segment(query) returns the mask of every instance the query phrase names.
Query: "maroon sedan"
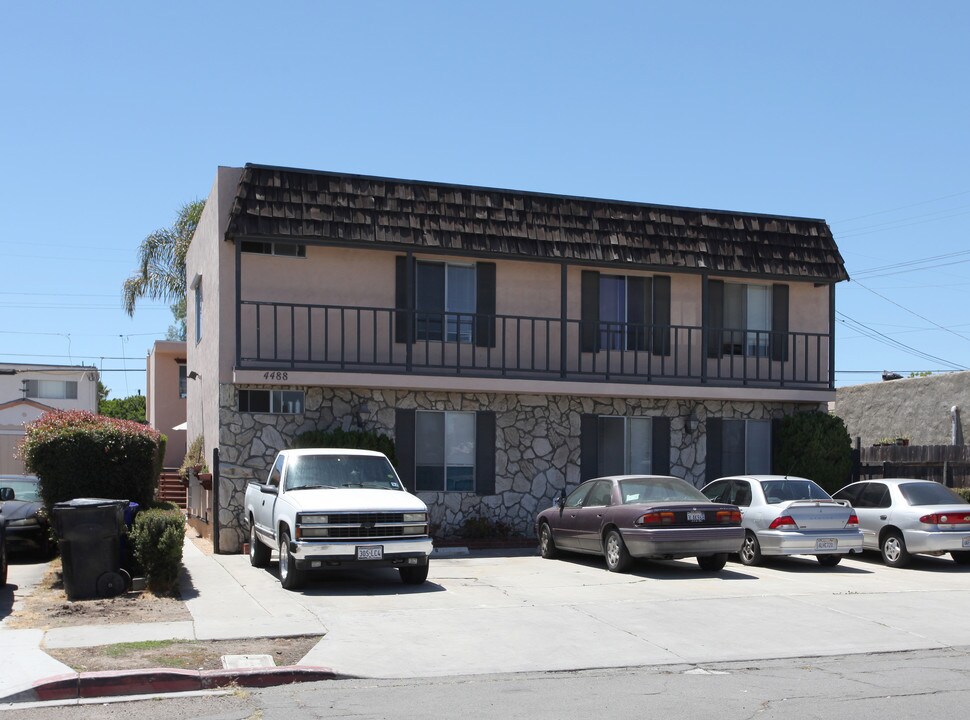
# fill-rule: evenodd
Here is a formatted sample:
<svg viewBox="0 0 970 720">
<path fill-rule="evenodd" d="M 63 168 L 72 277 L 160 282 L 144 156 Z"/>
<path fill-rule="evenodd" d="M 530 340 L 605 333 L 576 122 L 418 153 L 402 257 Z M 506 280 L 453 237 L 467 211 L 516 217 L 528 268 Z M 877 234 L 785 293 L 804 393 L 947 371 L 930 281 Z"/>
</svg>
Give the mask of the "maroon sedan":
<svg viewBox="0 0 970 720">
<path fill-rule="evenodd" d="M 739 552 L 744 536 L 739 508 L 734 505 L 710 502 L 700 491 L 685 481 L 674 477 L 637 475 L 597 478 L 584 483 L 566 497 L 558 498 L 556 505 L 538 514 L 535 526 L 543 558 L 554 558 L 562 551 L 604 555 L 609 571 L 622 572 L 628 569 L 634 558 L 665 560 L 695 556 L 702 570 L 717 571 L 724 567 L 728 555 Z"/>
</svg>

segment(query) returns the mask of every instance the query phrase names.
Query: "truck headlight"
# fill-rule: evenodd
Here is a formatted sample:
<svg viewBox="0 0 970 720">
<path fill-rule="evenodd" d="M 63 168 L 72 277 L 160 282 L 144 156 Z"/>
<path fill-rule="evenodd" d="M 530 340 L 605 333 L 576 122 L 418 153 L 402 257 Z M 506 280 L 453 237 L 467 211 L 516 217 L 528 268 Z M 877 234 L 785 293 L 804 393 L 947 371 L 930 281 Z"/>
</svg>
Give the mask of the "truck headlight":
<svg viewBox="0 0 970 720">
<path fill-rule="evenodd" d="M 419 513 L 403 513 L 403 522 L 427 522 L 427 513 L 423 512 Z"/>
<path fill-rule="evenodd" d="M 302 524 L 328 524 L 329 520 L 328 515 L 318 514 L 301 514 L 298 521 Z"/>
</svg>

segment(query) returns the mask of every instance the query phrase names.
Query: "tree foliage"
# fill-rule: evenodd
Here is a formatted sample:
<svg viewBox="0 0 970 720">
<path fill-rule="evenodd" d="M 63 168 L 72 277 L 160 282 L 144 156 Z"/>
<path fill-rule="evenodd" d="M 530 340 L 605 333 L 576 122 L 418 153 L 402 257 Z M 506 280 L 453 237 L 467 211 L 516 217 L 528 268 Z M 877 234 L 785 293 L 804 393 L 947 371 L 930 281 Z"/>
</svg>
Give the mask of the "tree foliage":
<svg viewBox="0 0 970 720">
<path fill-rule="evenodd" d="M 297 449 L 308 448 L 350 448 L 372 450 L 380 452 L 386 455 L 393 465 L 397 466 L 394 441 L 388 436 L 372 431 L 345 431 L 340 428 L 326 431 L 321 430 L 304 432 L 296 437 L 290 446 Z"/>
<path fill-rule="evenodd" d="M 813 480 L 832 494 L 850 481 L 852 468 L 852 454 L 851 439 L 841 418 L 821 412 L 804 412 L 785 417 L 781 422 L 779 432 L 776 437 L 775 460 L 775 471 L 780 474 L 801 476 Z"/>
<path fill-rule="evenodd" d="M 142 423 L 146 422 L 146 397 L 139 394 L 125 398 L 111 399 L 104 399 L 99 402 L 99 414 L 103 416 Z"/>
<path fill-rule="evenodd" d="M 172 302 L 176 325 L 170 329 L 170 334 L 181 334 L 180 339 L 184 339 L 185 300 L 186 290 L 185 261 L 189 246 L 205 205 L 205 201 L 197 200 L 182 206 L 172 227 L 158 229 L 143 239 L 138 250 L 138 270 L 123 283 L 123 307 L 130 317 L 134 314 L 137 301 L 143 297 Z"/>
</svg>

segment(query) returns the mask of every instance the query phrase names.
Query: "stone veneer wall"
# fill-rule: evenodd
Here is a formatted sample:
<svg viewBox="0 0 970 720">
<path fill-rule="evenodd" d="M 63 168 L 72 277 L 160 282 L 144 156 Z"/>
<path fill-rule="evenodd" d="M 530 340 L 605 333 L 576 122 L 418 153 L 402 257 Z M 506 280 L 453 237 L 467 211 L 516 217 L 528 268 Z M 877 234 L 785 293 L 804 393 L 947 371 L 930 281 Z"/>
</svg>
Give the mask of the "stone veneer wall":
<svg viewBox="0 0 970 720">
<path fill-rule="evenodd" d="M 489 496 L 451 492 L 420 492 L 440 535 L 453 534 L 466 518 L 481 516 L 505 522 L 524 535 L 531 535 L 536 510 L 550 506 L 559 494 L 578 485 L 580 478 L 580 415 L 585 413 L 626 416 L 665 416 L 671 418 L 671 474 L 701 486 L 704 482 L 706 450 L 706 417 L 765 419 L 794 413 L 796 404 L 709 401 L 698 403 L 682 400 L 634 400 L 555 395 L 472 394 L 313 387 L 291 389 L 306 390 L 305 414 L 299 415 L 239 413 L 235 385 L 225 384 L 220 387 L 220 552 L 238 552 L 245 540 L 245 486 L 252 480 L 265 478 L 277 452 L 303 431 L 359 426 L 395 437 L 395 409 L 466 411 L 489 410 L 496 412 L 496 494 Z M 684 420 L 695 407 L 699 423 L 691 434 L 685 433 Z"/>
</svg>

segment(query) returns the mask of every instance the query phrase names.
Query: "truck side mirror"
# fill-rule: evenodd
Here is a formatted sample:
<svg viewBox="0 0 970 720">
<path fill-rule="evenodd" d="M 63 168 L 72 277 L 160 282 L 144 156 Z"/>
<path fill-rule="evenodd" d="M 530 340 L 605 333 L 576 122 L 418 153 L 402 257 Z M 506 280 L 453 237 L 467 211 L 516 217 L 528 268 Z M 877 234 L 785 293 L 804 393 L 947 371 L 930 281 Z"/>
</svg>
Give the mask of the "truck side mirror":
<svg viewBox="0 0 970 720">
<path fill-rule="evenodd" d="M 278 487 L 274 485 L 260 485 L 260 491 L 265 494 L 278 495 Z"/>
<path fill-rule="evenodd" d="M 0 488 L 0 501 L 11 501 L 15 499 L 15 492 L 13 488 L 9 487 Z"/>
</svg>

